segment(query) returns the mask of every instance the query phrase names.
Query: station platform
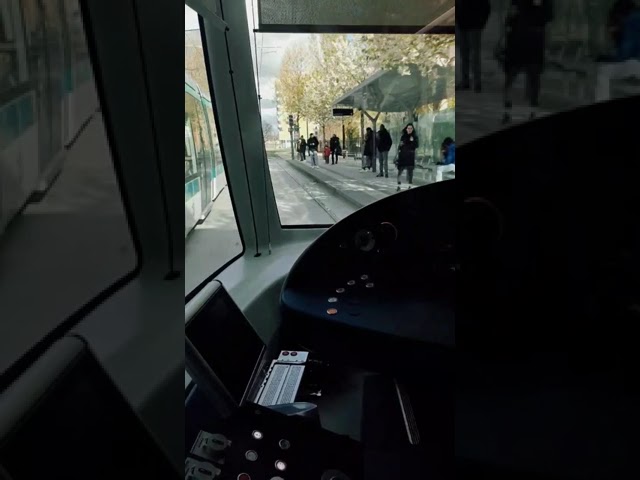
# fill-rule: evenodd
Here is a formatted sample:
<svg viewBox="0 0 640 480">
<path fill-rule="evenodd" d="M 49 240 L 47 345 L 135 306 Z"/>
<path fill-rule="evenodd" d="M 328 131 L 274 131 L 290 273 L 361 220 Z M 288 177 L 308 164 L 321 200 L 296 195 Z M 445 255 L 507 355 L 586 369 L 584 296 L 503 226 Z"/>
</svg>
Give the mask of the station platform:
<svg viewBox="0 0 640 480">
<path fill-rule="evenodd" d="M 396 192 L 397 184 L 397 170 L 390 157 L 389 173 L 388 178 L 378 177 L 379 169 L 375 173 L 369 170 L 363 172 L 361 160 L 350 158 L 340 158 L 337 164 L 326 164 L 323 157 L 319 157 L 318 162 L 319 169 L 312 168 L 308 158 L 304 162 L 298 159 L 293 160 L 284 153 L 275 152 L 269 154 L 270 159 L 275 158 L 286 161 L 288 165 L 320 183 L 333 194 L 340 197 L 351 204 L 357 209 L 386 197 Z M 413 186 L 425 185 L 434 181 L 434 173 L 430 170 L 416 167 L 414 171 Z M 404 172 L 401 179 L 403 189 L 407 189 L 406 175 Z"/>
</svg>

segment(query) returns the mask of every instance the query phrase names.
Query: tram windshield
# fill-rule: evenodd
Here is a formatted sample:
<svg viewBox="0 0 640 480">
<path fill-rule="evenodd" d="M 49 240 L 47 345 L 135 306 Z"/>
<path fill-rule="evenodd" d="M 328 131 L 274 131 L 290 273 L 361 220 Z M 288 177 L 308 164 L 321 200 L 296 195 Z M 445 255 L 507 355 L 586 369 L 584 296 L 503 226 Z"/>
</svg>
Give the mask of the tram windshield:
<svg viewBox="0 0 640 480">
<path fill-rule="evenodd" d="M 445 138 L 455 138 L 455 40 L 452 34 L 412 34 L 374 33 L 340 33 L 340 26 L 326 27 L 327 33 L 273 33 L 282 27 L 262 25 L 268 31 L 252 33 L 258 29 L 258 4 L 247 0 L 247 24 L 260 111 L 265 160 L 268 167 L 268 179 L 276 200 L 279 223 L 284 228 L 326 228 L 362 207 L 402 190 L 455 177 L 455 168 L 439 173 L 437 166 L 441 160 L 441 146 Z M 194 118 L 204 97 L 210 96 L 215 110 L 216 91 L 211 91 L 203 56 L 206 40 L 198 14 L 186 5 L 185 10 L 185 68 L 187 91 L 185 95 L 185 153 L 195 149 L 196 154 L 185 159 L 185 219 L 187 292 L 215 270 L 243 251 L 224 170 L 224 163 L 237 160 L 224 157 L 224 149 L 207 149 L 207 142 L 216 140 L 215 113 L 207 110 L 202 121 Z M 201 262 L 205 251 L 209 254 L 206 262 Z M 261 7 L 266 12 L 270 9 L 266 2 Z M 405 26 L 403 31 L 410 32 L 413 27 Z"/>
</svg>

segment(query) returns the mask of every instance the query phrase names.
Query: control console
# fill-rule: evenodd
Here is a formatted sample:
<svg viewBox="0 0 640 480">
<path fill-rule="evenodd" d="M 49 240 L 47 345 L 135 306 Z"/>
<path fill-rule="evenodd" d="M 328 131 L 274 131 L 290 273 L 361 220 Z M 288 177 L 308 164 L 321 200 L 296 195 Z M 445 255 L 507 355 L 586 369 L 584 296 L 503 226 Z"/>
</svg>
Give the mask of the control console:
<svg viewBox="0 0 640 480">
<path fill-rule="evenodd" d="M 185 480 L 285 480 L 294 479 L 317 480 L 362 480 L 363 454 L 359 443 L 349 438 L 325 430 L 299 416 L 289 416 L 255 404 L 248 404 L 239 408 L 236 413 L 215 427 L 216 431 L 201 430 L 194 441 L 185 463 Z"/>
</svg>

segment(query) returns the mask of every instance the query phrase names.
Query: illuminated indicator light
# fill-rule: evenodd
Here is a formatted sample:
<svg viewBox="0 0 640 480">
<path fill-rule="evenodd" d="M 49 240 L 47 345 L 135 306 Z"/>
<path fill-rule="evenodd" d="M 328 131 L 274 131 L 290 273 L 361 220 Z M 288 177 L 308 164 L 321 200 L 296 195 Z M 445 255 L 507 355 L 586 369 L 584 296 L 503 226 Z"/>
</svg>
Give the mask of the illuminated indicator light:
<svg viewBox="0 0 640 480">
<path fill-rule="evenodd" d="M 285 471 L 287 466 L 285 462 L 280 460 L 277 460 L 275 463 L 275 468 L 280 471 Z"/>
<path fill-rule="evenodd" d="M 338 301 L 337 297 L 330 297 L 328 300 L 329 303 L 334 303 Z"/>
<path fill-rule="evenodd" d="M 253 438 L 259 440 L 263 438 L 263 436 L 262 432 L 258 431 L 253 431 L 252 434 Z"/>
<path fill-rule="evenodd" d="M 359 278 L 364 281 L 364 280 L 368 280 L 369 276 L 365 274 L 366 275 L 363 275 Z"/>
<path fill-rule="evenodd" d="M 338 293 L 344 293 L 345 291 L 345 289 L 341 287 L 342 288 L 337 288 L 336 291 Z"/>
<path fill-rule="evenodd" d="M 356 284 L 356 281 L 354 280 L 349 280 L 347 283 L 347 285 L 352 286 Z"/>
<path fill-rule="evenodd" d="M 334 308 L 331 308 L 327 310 L 327 313 L 330 315 L 334 315 L 338 313 L 338 310 Z"/>
<path fill-rule="evenodd" d="M 367 283 L 366 286 L 366 288 L 372 288 L 374 287 L 374 283 Z"/>
</svg>

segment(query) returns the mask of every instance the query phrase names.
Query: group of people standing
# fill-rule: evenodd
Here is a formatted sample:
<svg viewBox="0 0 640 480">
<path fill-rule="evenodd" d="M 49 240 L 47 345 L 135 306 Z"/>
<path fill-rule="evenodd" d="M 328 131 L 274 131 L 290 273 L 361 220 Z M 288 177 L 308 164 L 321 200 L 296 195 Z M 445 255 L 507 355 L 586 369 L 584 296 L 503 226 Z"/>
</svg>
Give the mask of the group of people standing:
<svg viewBox="0 0 640 480">
<path fill-rule="evenodd" d="M 320 143 L 317 137 L 312 133 L 310 133 L 307 141 L 304 136 L 300 137 L 297 146 L 297 150 L 299 154 L 299 160 L 304 162 L 308 151 L 312 168 L 318 168 L 318 152 Z M 338 159 L 342 154 L 342 150 L 339 138 L 334 133 L 329 142 L 325 142 L 323 153 L 325 163 L 329 164 L 329 158 L 331 158 L 331 164 L 338 164 Z"/>
<path fill-rule="evenodd" d="M 362 161 L 362 172 L 370 171 L 376 174 L 376 156 L 379 163 L 379 172 L 376 177 L 383 177 L 388 178 L 388 158 L 393 142 L 392 138 L 389 132 L 382 123 L 379 129 L 375 134 L 370 127 L 366 128 Z M 397 168 L 397 190 L 401 189 L 401 176 L 406 170 L 406 178 L 410 189 L 413 183 L 413 174 L 415 166 L 416 151 L 419 145 L 419 140 L 412 123 L 408 123 L 402 131 L 396 157 L 393 161 Z"/>
<path fill-rule="evenodd" d="M 372 128 L 368 127 L 365 133 L 361 172 L 370 171 L 374 173 L 379 172 L 376 176 L 388 178 L 389 163 L 388 159 L 393 143 L 392 136 L 382 123 L 375 134 Z M 393 161 L 397 169 L 397 191 L 401 189 L 401 175 L 406 172 L 406 180 L 410 189 L 413 184 L 413 176 L 416 160 L 416 151 L 419 146 L 419 140 L 413 124 L 409 122 L 402 131 L 396 155 Z M 307 139 L 301 137 L 297 146 L 300 161 L 304 161 L 308 151 L 312 168 L 318 168 L 318 150 L 320 143 L 317 137 L 312 132 Z M 323 153 L 326 165 L 331 158 L 331 165 L 335 165 L 342 154 L 342 149 L 339 138 L 334 133 L 329 141 L 325 143 Z M 442 158 L 436 165 L 440 166 L 455 165 L 455 145 L 453 139 L 447 137 L 442 144 L 441 150 Z M 379 169 L 375 168 L 379 165 Z"/>
</svg>

